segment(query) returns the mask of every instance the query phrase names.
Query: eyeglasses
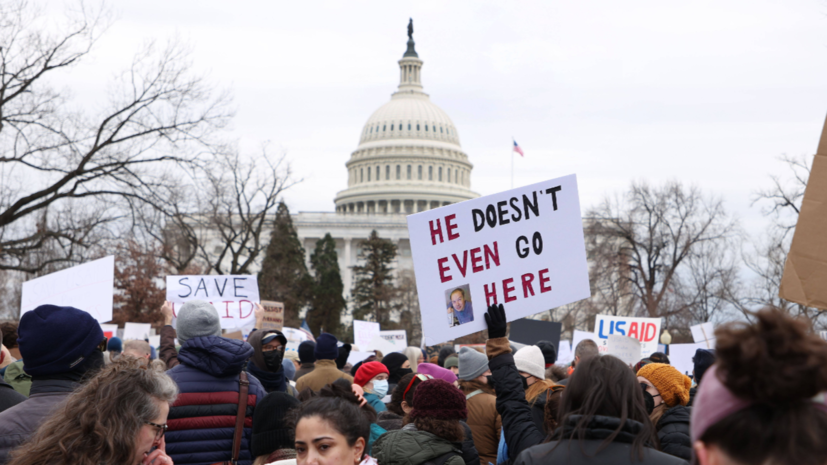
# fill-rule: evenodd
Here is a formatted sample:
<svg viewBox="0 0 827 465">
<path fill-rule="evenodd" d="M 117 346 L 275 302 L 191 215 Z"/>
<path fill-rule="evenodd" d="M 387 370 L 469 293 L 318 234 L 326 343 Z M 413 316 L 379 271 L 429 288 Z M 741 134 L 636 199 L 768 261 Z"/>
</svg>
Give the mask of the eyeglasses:
<svg viewBox="0 0 827 465">
<path fill-rule="evenodd" d="M 104 337 L 97 347 L 101 352 L 105 352 L 107 350 L 108 342 L 108 338 Z"/>
<path fill-rule="evenodd" d="M 146 422 L 146 424 L 148 424 L 157 428 L 155 436 L 155 441 L 156 441 L 160 440 L 168 429 L 168 425 L 166 424 L 161 425 L 151 422 Z"/>
<path fill-rule="evenodd" d="M 275 351 L 284 352 L 285 350 L 285 346 L 271 347 L 270 347 L 265 346 L 261 348 L 262 352 L 268 352 Z"/>
<path fill-rule="evenodd" d="M 429 375 L 421 374 L 416 374 L 411 380 L 403 393 L 402 400 L 406 399 L 408 391 L 410 390 L 416 380 L 418 379 L 422 381 L 425 381 L 429 379 L 434 379 L 433 376 Z"/>
</svg>

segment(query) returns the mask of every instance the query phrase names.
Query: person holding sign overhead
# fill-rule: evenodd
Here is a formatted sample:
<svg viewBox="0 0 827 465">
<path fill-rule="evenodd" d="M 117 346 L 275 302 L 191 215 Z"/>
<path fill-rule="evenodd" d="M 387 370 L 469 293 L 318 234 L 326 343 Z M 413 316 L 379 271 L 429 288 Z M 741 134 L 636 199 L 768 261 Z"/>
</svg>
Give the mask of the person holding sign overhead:
<svg viewBox="0 0 827 465">
<path fill-rule="evenodd" d="M 461 287 L 452 291 L 450 295 L 450 305 L 448 309 L 448 313 L 452 318 L 452 326 L 460 325 L 474 321 L 474 319 L 472 303 L 466 299 L 465 290 Z"/>
</svg>

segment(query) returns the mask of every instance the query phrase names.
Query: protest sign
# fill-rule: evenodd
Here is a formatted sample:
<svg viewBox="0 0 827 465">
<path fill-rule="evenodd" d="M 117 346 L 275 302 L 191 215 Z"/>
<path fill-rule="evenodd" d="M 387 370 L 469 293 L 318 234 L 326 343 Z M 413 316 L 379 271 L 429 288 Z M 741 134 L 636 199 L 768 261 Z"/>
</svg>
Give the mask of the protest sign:
<svg viewBox="0 0 827 465">
<path fill-rule="evenodd" d="M 181 276 L 166 276 L 166 300 L 173 302 L 173 314 L 177 317 L 177 310 L 181 304 L 191 300 L 201 300 L 209 302 L 215 307 L 219 315 L 222 329 L 235 329 L 255 322 L 254 309 L 254 304 L 260 301 L 256 275 L 193 275 Z"/>
<path fill-rule="evenodd" d="M 150 336 L 149 339 L 149 344 L 153 347 L 157 349 L 160 345 L 160 335 L 156 335 L 154 336 Z"/>
<path fill-rule="evenodd" d="M 559 343 L 557 360 L 555 364 L 558 365 L 566 365 L 570 364 L 573 360 L 573 350 L 570 341 L 566 340 L 561 340 Z"/>
<path fill-rule="evenodd" d="M 261 301 L 261 304 L 265 311 L 262 324 L 262 328 L 258 329 L 269 330 L 276 330 L 281 331 L 284 323 L 284 306 L 282 302 L 266 301 Z"/>
<path fill-rule="evenodd" d="M 151 325 L 150 323 L 137 323 L 127 322 L 124 326 L 123 340 L 144 340 L 148 339 L 150 335 Z"/>
<path fill-rule="evenodd" d="M 394 345 L 399 351 L 404 350 L 407 346 L 407 334 L 406 330 L 389 330 L 385 331 L 380 331 L 379 335 L 384 339 Z"/>
<path fill-rule="evenodd" d="M 642 359 L 641 354 L 641 344 L 639 340 L 629 337 L 623 336 L 616 334 L 610 334 L 607 339 L 607 354 L 618 358 L 625 363 L 629 365 L 633 365 L 637 363 Z"/>
<path fill-rule="evenodd" d="M 806 306 L 827 309 L 827 237 L 824 233 L 824 226 L 827 219 L 827 119 L 825 123 L 809 175 L 791 245 L 787 257 L 780 285 L 779 296 L 787 300 Z"/>
<path fill-rule="evenodd" d="M 24 282 L 22 286 L 21 315 L 41 305 L 48 304 L 59 306 L 71 306 L 85 311 L 91 315 L 101 324 L 112 320 L 114 277 L 114 256 L 109 256 L 94 261 L 56 272 Z"/>
<path fill-rule="evenodd" d="M 374 337 L 378 337 L 380 334 L 380 327 L 379 323 L 359 320 L 353 320 L 354 344 L 362 351 L 370 350 L 369 346 Z"/>
<path fill-rule="evenodd" d="M 423 336 L 429 345 L 453 339 L 486 329 L 483 315 L 489 305 L 503 303 L 509 322 L 588 297 L 590 292 L 576 177 L 571 175 L 552 180 L 411 215 L 407 219 L 422 319 Z"/>
<path fill-rule="evenodd" d="M 223 337 L 230 339 L 242 341 L 244 340 L 242 331 L 238 330 L 237 331 L 227 332 L 223 334 Z"/>
<path fill-rule="evenodd" d="M 372 352 L 365 352 L 351 351 L 348 356 L 347 363 L 349 363 L 353 366 L 362 361 L 363 361 L 369 357 L 376 354 Z"/>
<path fill-rule="evenodd" d="M 695 343 L 705 343 L 707 347 L 705 348 L 715 348 L 715 343 L 714 328 L 712 322 L 708 322 L 699 325 L 691 326 L 690 328 Z"/>
<path fill-rule="evenodd" d="M 707 349 L 706 342 L 690 344 L 673 344 L 669 345 L 669 356 L 670 364 L 684 374 L 691 377 L 694 369 L 694 362 L 692 361 L 697 349 Z"/>
<path fill-rule="evenodd" d="M 111 339 L 117 335 L 118 325 L 116 324 L 100 324 L 101 330 L 103 331 L 104 335 L 107 339 Z"/>
<path fill-rule="evenodd" d="M 528 319 L 524 318 L 512 322 L 509 336 L 509 340 L 529 345 L 535 345 L 540 341 L 549 341 L 559 350 L 559 344 L 562 327 L 562 323 Z"/>
<path fill-rule="evenodd" d="M 298 344 L 306 340 L 314 340 L 308 332 L 301 329 L 285 327 L 281 330 L 289 342 L 295 342 Z"/>
<path fill-rule="evenodd" d="M 374 351 L 378 350 L 384 355 L 394 352 L 401 352 L 406 348 L 403 346 L 397 346 L 383 338 L 377 333 L 370 342 L 364 347 L 360 347 L 360 351 Z"/>
<path fill-rule="evenodd" d="M 660 335 L 661 323 L 661 318 L 655 318 L 619 317 L 614 316 L 598 315 L 596 317 L 594 334 L 599 338 L 598 347 L 601 353 L 606 353 L 608 349 L 608 335 L 615 334 L 634 338 L 641 342 L 641 354 L 642 358 L 648 357 L 658 350 L 658 336 Z"/>
</svg>

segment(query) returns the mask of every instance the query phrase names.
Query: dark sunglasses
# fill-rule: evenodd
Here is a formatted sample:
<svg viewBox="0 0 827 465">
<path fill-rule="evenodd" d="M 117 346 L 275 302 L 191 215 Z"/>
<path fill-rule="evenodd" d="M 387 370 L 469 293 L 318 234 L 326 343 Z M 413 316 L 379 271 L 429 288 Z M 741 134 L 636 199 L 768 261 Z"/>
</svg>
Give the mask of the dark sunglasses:
<svg viewBox="0 0 827 465">
<path fill-rule="evenodd" d="M 407 394 L 413 385 L 416 380 L 418 379 L 422 381 L 425 381 L 429 379 L 434 379 L 433 376 L 429 375 L 421 374 L 416 374 L 411 380 L 403 393 L 403 395 L 402 400 L 406 399 Z"/>
</svg>

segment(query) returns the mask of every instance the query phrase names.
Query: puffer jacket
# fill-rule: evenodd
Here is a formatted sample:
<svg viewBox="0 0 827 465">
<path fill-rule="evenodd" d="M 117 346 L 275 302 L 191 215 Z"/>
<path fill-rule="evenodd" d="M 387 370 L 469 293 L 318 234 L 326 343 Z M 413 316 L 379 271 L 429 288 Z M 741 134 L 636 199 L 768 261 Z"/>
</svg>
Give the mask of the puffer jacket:
<svg viewBox="0 0 827 465">
<path fill-rule="evenodd" d="M 649 465 L 687 465 L 686 461 L 645 446 L 643 461 L 633 452 L 632 443 L 641 430 L 643 425 L 633 420 L 627 420 L 616 437 L 603 449 L 597 452 L 600 446 L 620 425 L 620 418 L 593 416 L 587 425 L 581 448 L 580 437 L 572 440 L 566 439 L 560 441 L 553 441 L 528 448 L 518 455 L 514 461 L 515 465 L 554 465 L 558 464 L 573 465 L 589 464 L 614 465 L 638 464 Z M 562 428 L 562 434 L 564 438 L 570 437 L 575 426 L 582 416 L 571 416 Z"/>
<path fill-rule="evenodd" d="M 170 410 L 167 423 L 169 428 L 165 436 L 167 453 L 177 465 L 206 465 L 230 460 L 239 396 L 239 375 L 254 350 L 247 342 L 212 336 L 193 338 L 185 342 L 178 355 L 179 365 L 166 372 L 177 384 L 181 392 Z M 239 464 L 248 465 L 253 462 L 250 446 L 252 419 L 257 402 L 266 394 L 260 382 L 253 375 L 248 375 L 249 385 L 247 408 L 239 460 Z"/>
<path fill-rule="evenodd" d="M 380 465 L 465 465 L 459 445 L 424 431 L 418 431 L 410 424 L 400 430 L 388 432 L 380 437 L 374 444 L 372 450 L 372 455 Z"/>
<path fill-rule="evenodd" d="M 660 445 L 660 450 L 665 453 L 687 460 L 691 460 L 692 450 L 692 445 L 690 427 L 691 408 L 678 405 L 665 411 L 656 426 L 658 438 Z"/>
<path fill-rule="evenodd" d="M 22 402 L 0 413 L 0 464 L 4 464 L 8 461 L 10 452 L 31 437 L 45 419 L 49 417 L 66 399 L 79 384 L 68 380 L 50 379 L 33 381 L 29 398 Z"/>
</svg>

